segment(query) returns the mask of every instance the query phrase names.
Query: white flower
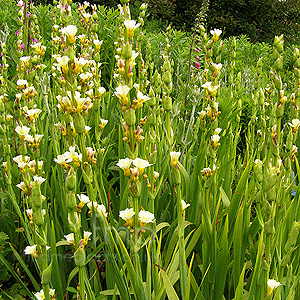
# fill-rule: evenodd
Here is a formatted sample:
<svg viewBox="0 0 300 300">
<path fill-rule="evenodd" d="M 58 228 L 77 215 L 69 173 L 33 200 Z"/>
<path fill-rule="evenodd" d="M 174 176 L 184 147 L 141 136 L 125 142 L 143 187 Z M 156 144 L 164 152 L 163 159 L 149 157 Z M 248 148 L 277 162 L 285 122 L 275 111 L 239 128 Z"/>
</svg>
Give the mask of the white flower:
<svg viewBox="0 0 300 300">
<path fill-rule="evenodd" d="M 126 208 L 126 209 L 119 212 L 119 217 L 123 219 L 125 221 L 127 221 L 131 219 L 135 214 L 134 210 L 132 209 L 134 208 Z"/>
<path fill-rule="evenodd" d="M 41 291 L 34 294 L 35 297 L 39 300 L 43 300 L 45 299 L 45 295 L 43 289 Z M 51 298 L 49 299 L 54 299 L 55 293 L 55 289 L 49 289 L 49 294 Z"/>
<path fill-rule="evenodd" d="M 298 129 L 300 125 L 300 120 L 298 119 L 293 119 L 291 123 L 287 123 L 292 127 L 293 132 L 296 132 Z"/>
<path fill-rule="evenodd" d="M 107 90 L 103 87 L 98 87 L 98 93 L 101 95 Z"/>
<path fill-rule="evenodd" d="M 65 238 L 67 242 L 71 245 L 75 245 L 74 234 L 75 233 L 71 233 L 67 235 L 64 235 Z"/>
<path fill-rule="evenodd" d="M 75 41 L 75 36 L 77 32 L 77 27 L 73 25 L 68 25 L 68 26 L 61 29 L 62 34 L 63 34 L 67 36 L 70 43 L 73 44 Z"/>
<path fill-rule="evenodd" d="M 100 119 L 99 129 L 101 130 L 105 127 L 108 122 L 109 121 L 101 118 Z"/>
<path fill-rule="evenodd" d="M 37 248 L 37 244 L 36 246 L 35 244 L 31 246 L 27 246 L 24 251 L 26 255 L 30 255 L 36 258 L 38 254 L 36 248 Z"/>
<path fill-rule="evenodd" d="M 69 149 L 69 151 L 66 151 L 63 155 L 65 159 L 66 162 L 68 163 L 74 161 L 79 161 L 77 160 L 81 161 L 82 159 L 82 154 L 77 154 L 79 153 L 75 152 L 75 146 L 70 146 Z"/>
<path fill-rule="evenodd" d="M 99 204 L 101 205 L 98 205 L 96 209 L 98 213 L 104 217 L 107 217 L 107 214 L 105 206 L 103 204 Z"/>
<path fill-rule="evenodd" d="M 144 226 L 149 223 L 153 223 L 155 219 L 154 214 L 153 214 L 148 211 L 141 210 L 139 213 L 139 217 L 140 225 L 143 226 Z"/>
<path fill-rule="evenodd" d="M 27 80 L 19 79 L 18 78 L 17 83 L 18 89 L 21 89 L 27 86 L 28 86 L 28 84 Z M 17 94 L 20 95 L 22 94 Z"/>
<path fill-rule="evenodd" d="M 134 30 L 138 28 L 141 24 L 140 23 L 136 23 L 136 21 L 134 20 L 125 20 L 124 22 L 125 28 L 126 26 L 128 38 L 132 38 L 134 34 Z"/>
<path fill-rule="evenodd" d="M 151 166 L 153 164 L 151 164 L 146 160 L 144 160 L 140 158 L 135 158 L 132 162 L 135 167 L 137 167 L 140 175 L 143 174 L 144 170 L 144 168 Z"/>
<path fill-rule="evenodd" d="M 188 206 L 189 208 L 190 204 L 188 204 L 183 200 L 181 200 L 182 210 L 183 212 Z"/>
<path fill-rule="evenodd" d="M 39 185 L 43 183 L 46 179 L 42 177 L 38 176 L 34 176 L 34 178 L 33 176 L 34 182 L 38 183 Z"/>
<path fill-rule="evenodd" d="M 99 50 L 103 42 L 103 40 L 99 41 L 101 40 L 95 39 L 93 42 L 95 46 L 97 51 Z"/>
<path fill-rule="evenodd" d="M 171 166 L 174 167 L 178 164 L 179 157 L 181 154 L 181 152 L 170 152 L 171 162 Z"/>
<path fill-rule="evenodd" d="M 119 159 L 118 163 L 116 165 L 121 168 L 124 172 L 125 177 L 130 175 L 130 168 L 132 161 L 131 159 L 127 158 L 123 159 Z"/>
<path fill-rule="evenodd" d="M 124 105 L 126 105 L 128 102 L 128 94 L 130 90 L 130 88 L 126 85 L 121 85 L 117 87 L 115 93 L 114 93 L 119 99 L 122 103 Z"/>
<path fill-rule="evenodd" d="M 219 38 L 219 37 L 222 33 L 222 30 L 216 29 L 212 30 L 209 32 L 213 35 L 212 40 L 216 42 Z"/>
<path fill-rule="evenodd" d="M 268 291 L 267 294 L 270 295 L 273 291 L 275 289 L 282 285 L 281 283 L 276 281 L 277 280 L 271 279 L 269 279 L 267 283 L 268 287 Z"/>
<path fill-rule="evenodd" d="M 125 226 L 133 226 L 134 221 L 133 219 L 133 215 L 134 217 L 135 213 L 133 209 L 133 208 L 127 208 L 124 210 L 119 212 L 119 217 L 123 219 L 126 223 Z"/>
<path fill-rule="evenodd" d="M 89 239 L 92 234 L 92 232 L 86 231 L 84 231 L 84 234 L 82 242 L 84 246 L 87 245 Z"/>
<path fill-rule="evenodd" d="M 88 204 L 86 203 L 90 202 L 90 200 L 88 196 L 83 194 L 77 194 L 78 199 L 79 197 L 80 202 L 85 203 L 83 204 Z"/>
<path fill-rule="evenodd" d="M 14 161 L 18 164 L 21 162 L 29 163 L 30 159 L 30 157 L 28 156 L 24 156 L 24 159 L 22 155 L 19 155 L 15 157 L 14 156 L 13 161 Z"/>
<path fill-rule="evenodd" d="M 221 133 L 222 129 L 220 128 L 216 128 L 214 132 L 215 132 L 215 135 L 219 135 Z"/>
<path fill-rule="evenodd" d="M 17 126 L 15 129 L 15 130 L 19 136 L 21 140 L 22 138 L 22 141 L 29 132 L 30 130 L 30 128 L 26 126 Z"/>
<path fill-rule="evenodd" d="M 78 197 L 80 201 L 79 206 L 81 208 L 83 208 L 86 203 L 87 205 L 90 201 L 89 197 L 83 194 L 77 194 L 77 198 Z"/>
<path fill-rule="evenodd" d="M 69 69 L 68 65 L 69 61 L 70 60 L 68 56 L 62 56 L 64 57 L 58 56 L 56 59 L 57 63 L 58 61 L 58 66 L 61 67 L 63 73 L 67 74 Z"/>
</svg>

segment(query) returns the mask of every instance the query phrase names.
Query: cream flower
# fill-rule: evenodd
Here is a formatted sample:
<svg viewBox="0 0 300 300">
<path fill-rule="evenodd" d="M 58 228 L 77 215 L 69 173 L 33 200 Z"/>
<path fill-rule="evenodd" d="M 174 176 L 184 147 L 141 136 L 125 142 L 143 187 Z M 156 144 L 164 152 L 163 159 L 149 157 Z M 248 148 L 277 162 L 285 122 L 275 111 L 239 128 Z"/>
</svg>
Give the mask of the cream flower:
<svg viewBox="0 0 300 300">
<path fill-rule="evenodd" d="M 146 160 L 144 160 L 140 158 L 135 158 L 132 162 L 133 165 L 138 168 L 138 171 L 140 175 L 142 175 L 144 171 L 145 168 L 150 166 L 153 164 L 151 164 Z"/>
<path fill-rule="evenodd" d="M 219 38 L 222 33 L 222 30 L 218 29 L 213 29 L 215 30 L 212 30 L 209 32 L 213 35 L 212 40 L 216 42 Z"/>
<path fill-rule="evenodd" d="M 45 295 L 43 290 L 41 290 L 41 291 L 34 294 L 35 297 L 39 300 L 43 300 L 45 299 Z M 56 299 L 54 298 L 55 296 L 55 289 L 50 289 L 49 291 L 50 299 Z"/>
<path fill-rule="evenodd" d="M 177 166 L 179 159 L 180 154 L 181 156 L 181 152 L 170 152 L 171 162 L 171 166 L 173 167 Z"/>
<path fill-rule="evenodd" d="M 132 219 L 135 214 L 134 210 L 132 209 L 134 208 L 126 208 L 126 209 L 119 212 L 119 217 L 123 219 L 125 222 L 126 220 L 126 222 L 128 226 L 132 226 L 133 224 L 133 219 Z"/>
<path fill-rule="evenodd" d="M 42 177 L 38 176 L 34 176 L 34 178 L 33 176 L 34 182 L 38 183 L 39 185 L 43 183 L 46 179 Z"/>
<path fill-rule="evenodd" d="M 107 217 L 107 214 L 105 206 L 103 204 L 99 204 L 96 209 L 98 213 L 104 217 Z"/>
<path fill-rule="evenodd" d="M 35 258 L 37 258 L 38 254 L 37 249 L 36 251 L 37 245 L 33 244 L 35 245 L 29 246 L 27 246 L 24 251 L 26 255 L 30 255 L 34 257 Z"/>
<path fill-rule="evenodd" d="M 291 123 L 288 123 L 288 126 L 289 124 L 292 128 L 292 131 L 295 132 L 297 132 L 299 128 L 300 124 L 300 120 L 298 119 L 293 119 Z"/>
<path fill-rule="evenodd" d="M 75 233 L 71 233 L 67 235 L 64 235 L 65 238 L 67 242 L 71 245 L 75 245 L 74 234 Z"/>
<path fill-rule="evenodd" d="M 101 118 L 100 119 L 99 129 L 101 130 L 105 127 L 108 122 L 109 121 Z"/>
<path fill-rule="evenodd" d="M 139 213 L 139 218 L 140 226 L 142 226 L 142 227 L 149 223 L 153 223 L 155 219 L 154 214 L 153 214 L 148 211 L 141 210 Z"/>
<path fill-rule="evenodd" d="M 140 23 L 136 23 L 136 21 L 134 20 L 126 20 L 125 19 L 124 24 L 127 30 L 127 34 L 129 39 L 131 39 L 134 35 L 134 30 L 138 28 L 141 24 Z"/>
<path fill-rule="evenodd" d="M 189 208 L 190 204 L 188 204 L 183 200 L 181 200 L 182 210 L 183 212 L 188 206 Z"/>
<path fill-rule="evenodd" d="M 277 288 L 282 285 L 281 283 L 276 281 L 277 280 L 271 279 L 269 279 L 267 283 L 268 287 L 268 290 L 267 295 L 269 295 Z"/>
<path fill-rule="evenodd" d="M 119 159 L 118 164 L 117 162 L 117 166 L 123 170 L 125 176 L 129 176 L 130 174 L 130 168 L 132 161 L 131 159 L 127 158 L 123 159 Z"/>
<path fill-rule="evenodd" d="M 19 79 L 18 78 L 17 83 L 18 89 L 22 89 L 26 87 L 27 85 L 28 87 L 28 83 L 27 80 Z M 22 94 L 17 94 L 20 95 L 22 96 Z M 17 95 L 16 96 L 17 98 Z"/>
<path fill-rule="evenodd" d="M 101 40 L 95 39 L 93 42 L 95 46 L 97 52 L 98 51 L 99 51 L 101 46 L 103 42 L 103 40 L 99 41 Z"/>
<path fill-rule="evenodd" d="M 61 29 L 62 34 L 66 35 L 68 39 L 68 40 L 71 44 L 75 43 L 76 36 L 75 38 L 77 31 L 77 27 L 73 25 L 68 25 L 68 26 Z"/>
<path fill-rule="evenodd" d="M 58 56 L 56 59 L 57 63 L 58 61 L 58 66 L 62 68 L 61 69 L 64 74 L 68 73 L 69 69 L 69 68 L 68 64 L 70 59 L 69 58 L 68 56 L 62 56 L 64 57 Z"/>
<path fill-rule="evenodd" d="M 25 136 L 29 133 L 30 129 L 29 127 L 25 126 L 17 126 L 15 129 L 15 130 L 19 136 L 20 138 L 20 139 L 24 140 Z"/>
<path fill-rule="evenodd" d="M 122 103 L 124 105 L 126 105 L 128 102 L 128 94 L 130 90 L 130 88 L 126 85 L 121 85 L 117 87 L 115 93 L 114 93 L 119 99 Z"/>
<path fill-rule="evenodd" d="M 83 194 L 77 194 L 78 199 L 79 198 L 80 201 L 79 205 L 81 209 L 85 204 L 86 204 L 90 202 L 90 200 L 88 196 Z"/>
<path fill-rule="evenodd" d="M 84 246 L 87 245 L 88 241 L 89 240 L 91 235 L 92 235 L 92 232 L 86 231 L 84 231 L 84 237 L 83 235 L 82 243 Z"/>
</svg>

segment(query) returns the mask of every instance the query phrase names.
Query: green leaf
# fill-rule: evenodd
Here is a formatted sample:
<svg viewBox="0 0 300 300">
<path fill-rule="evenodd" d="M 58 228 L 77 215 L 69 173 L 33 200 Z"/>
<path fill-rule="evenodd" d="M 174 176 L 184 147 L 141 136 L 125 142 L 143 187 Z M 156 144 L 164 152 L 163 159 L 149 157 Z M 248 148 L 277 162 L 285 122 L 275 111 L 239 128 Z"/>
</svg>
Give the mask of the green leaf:
<svg viewBox="0 0 300 300">
<path fill-rule="evenodd" d="M 165 288 L 169 299 L 175 300 L 179 300 L 179 298 L 168 276 L 164 270 L 162 269 L 161 268 L 160 272 L 162 276 L 164 285 Z"/>
</svg>

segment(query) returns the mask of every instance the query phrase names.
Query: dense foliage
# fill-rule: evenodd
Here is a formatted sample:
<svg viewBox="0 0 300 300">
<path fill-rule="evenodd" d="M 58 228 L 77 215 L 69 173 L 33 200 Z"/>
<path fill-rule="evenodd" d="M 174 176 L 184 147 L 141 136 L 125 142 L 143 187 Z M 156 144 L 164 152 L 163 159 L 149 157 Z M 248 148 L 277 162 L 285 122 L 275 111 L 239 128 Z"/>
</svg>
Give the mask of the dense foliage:
<svg viewBox="0 0 300 300">
<path fill-rule="evenodd" d="M 297 300 L 300 290 L 300 234 L 300 191 L 297 178 L 300 174 L 298 159 L 300 112 L 300 49 L 290 45 L 286 46 L 283 35 L 267 37 L 274 42 L 252 43 L 247 35 L 224 38 L 221 29 L 207 30 L 199 21 L 193 33 L 166 26 L 166 30 L 159 30 L 162 21 L 148 21 L 147 7 L 136 2 L 130 7 L 125 3 L 118 9 L 76 3 L 68 4 L 66 0 L 57 1 L 56 5 L 33 5 L 31 1 L 0 1 L 0 154 L 0 299 L 52 299 L 193 300 Z M 180 2 L 162 1 L 160 8 L 154 0 L 148 10 L 159 11 L 163 19 L 190 23 L 188 17 L 182 18 L 178 15 L 196 2 L 185 1 L 186 8 L 178 10 Z M 240 10 L 247 1 L 239 1 Z M 211 12 L 216 8 L 211 0 Z M 204 19 L 206 12 L 196 17 Z"/>
</svg>

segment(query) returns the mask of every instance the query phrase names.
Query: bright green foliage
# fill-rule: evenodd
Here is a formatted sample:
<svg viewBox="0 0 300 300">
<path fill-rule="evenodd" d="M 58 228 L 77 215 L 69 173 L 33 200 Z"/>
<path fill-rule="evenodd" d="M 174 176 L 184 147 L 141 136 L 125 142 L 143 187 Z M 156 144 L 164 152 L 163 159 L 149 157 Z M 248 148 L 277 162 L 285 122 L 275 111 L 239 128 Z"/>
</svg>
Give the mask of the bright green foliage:
<svg viewBox="0 0 300 300">
<path fill-rule="evenodd" d="M 0 118 L 1 175 L 0 238 L 1 296 L 5 299 L 124 299 L 155 300 L 166 299 L 236 300 L 249 299 L 296 299 L 299 292 L 299 230 L 300 206 L 298 184 L 300 169 L 297 156 L 300 100 L 300 53 L 298 48 L 284 48 L 284 36 L 275 36 L 273 44 L 251 44 L 245 36 L 222 40 L 222 30 L 207 31 L 200 20 L 192 37 L 169 26 L 161 33 L 143 32 L 147 6 L 136 7 L 137 21 L 133 20 L 127 0 L 122 0 L 120 11 L 99 6 L 79 5 L 63 0 L 56 6 L 20 5 L 11 9 L 19 12 L 1 29 Z"/>
</svg>

